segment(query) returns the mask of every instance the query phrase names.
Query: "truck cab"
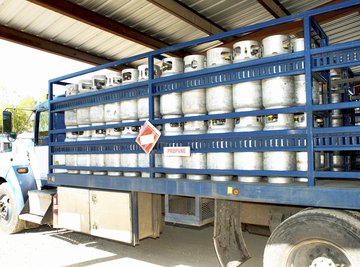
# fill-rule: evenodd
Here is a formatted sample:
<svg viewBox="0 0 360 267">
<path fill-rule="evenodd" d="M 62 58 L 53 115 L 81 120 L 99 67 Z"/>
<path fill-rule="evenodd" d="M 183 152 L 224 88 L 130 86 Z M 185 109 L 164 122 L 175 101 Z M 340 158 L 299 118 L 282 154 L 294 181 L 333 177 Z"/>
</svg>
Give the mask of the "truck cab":
<svg viewBox="0 0 360 267">
<path fill-rule="evenodd" d="M 3 111 L 3 134 L 0 135 L 0 231 L 7 233 L 14 233 L 20 231 L 25 227 L 25 223 L 18 218 L 28 199 L 28 192 L 32 190 L 40 190 L 47 186 L 48 160 L 48 101 L 38 105 L 34 111 L 35 119 L 33 135 L 31 139 L 18 137 L 12 130 L 12 113 L 8 111 Z"/>
</svg>

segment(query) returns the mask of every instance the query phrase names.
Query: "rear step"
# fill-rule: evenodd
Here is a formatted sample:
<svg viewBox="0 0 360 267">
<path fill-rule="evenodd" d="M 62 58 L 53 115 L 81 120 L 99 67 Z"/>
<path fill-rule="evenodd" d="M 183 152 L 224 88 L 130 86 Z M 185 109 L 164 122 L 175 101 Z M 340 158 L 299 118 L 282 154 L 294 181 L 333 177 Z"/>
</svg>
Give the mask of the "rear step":
<svg viewBox="0 0 360 267">
<path fill-rule="evenodd" d="M 52 201 L 53 197 L 56 193 L 55 189 L 50 190 L 33 190 L 28 192 L 29 197 L 24 207 L 19 216 L 21 220 L 27 221 L 42 225 L 43 224 L 52 224 L 53 217 L 52 206 Z"/>
</svg>

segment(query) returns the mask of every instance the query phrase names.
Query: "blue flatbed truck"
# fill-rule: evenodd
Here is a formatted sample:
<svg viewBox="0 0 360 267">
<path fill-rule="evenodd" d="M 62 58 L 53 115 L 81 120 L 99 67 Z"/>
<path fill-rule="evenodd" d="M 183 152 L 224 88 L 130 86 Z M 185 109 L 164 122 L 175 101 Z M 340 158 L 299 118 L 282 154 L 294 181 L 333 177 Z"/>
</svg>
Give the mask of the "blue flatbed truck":
<svg viewBox="0 0 360 267">
<path fill-rule="evenodd" d="M 214 222 L 214 245 L 221 266 L 237 266 L 250 257 L 243 239 L 241 223 L 265 225 L 272 230 L 264 252 L 264 267 L 295 266 L 360 266 L 360 212 L 358 151 L 360 146 L 360 128 L 357 124 L 357 114 L 360 107 L 357 86 L 359 76 L 355 70 L 360 64 L 360 40 L 331 45 L 325 32 L 317 22 L 317 18 L 325 14 L 337 14 L 360 5 L 359 1 L 346 1 L 340 3 L 206 37 L 128 58 L 50 80 L 48 102 L 36 108 L 34 146 L 29 153 L 29 160 L 23 164 L 9 165 L 0 180 L 0 230 L 11 234 L 24 228 L 26 221 L 66 228 L 135 245 L 144 237 L 159 237 L 161 231 L 162 211 L 161 197 L 165 205 L 165 221 L 191 225 L 201 225 Z M 135 142 L 135 137 L 104 139 L 78 139 L 72 142 L 64 139 L 67 133 L 138 127 L 143 125 L 144 121 L 125 122 L 97 125 L 83 125 L 72 128 L 64 126 L 64 112 L 119 102 L 147 97 L 150 123 L 156 126 L 167 125 L 180 125 L 185 122 L 223 120 L 247 117 L 273 118 L 277 114 L 305 114 L 306 128 L 255 131 L 161 136 L 149 155 L 149 167 L 65 165 L 66 156 L 143 154 L 143 150 Z M 155 118 L 155 100 L 158 96 L 220 86 L 224 86 L 279 77 L 290 77 L 294 75 L 305 75 L 306 100 L 304 104 L 284 107 L 273 107 L 254 110 L 162 118 Z M 172 52 L 231 37 L 239 40 L 271 33 L 279 33 L 292 23 L 301 24 L 304 35 L 304 50 L 163 77 L 155 77 L 154 66 Z M 164 148 L 175 146 L 190 149 L 191 153 L 288 152 L 307 152 L 307 165 L 305 170 L 291 169 L 286 170 L 268 169 L 214 169 L 209 163 L 206 168 L 170 168 L 157 165 L 156 157 L 163 154 Z M 148 80 L 126 84 L 69 97 L 54 97 L 69 84 L 68 80 L 109 68 L 119 68 L 139 60 L 148 64 Z M 227 181 L 179 179 L 158 178 L 158 173 L 233 177 Z M 315 80 L 322 84 L 322 102 L 314 105 L 312 88 Z M 12 113 L 7 112 L 4 117 L 3 127 L 11 138 L 16 137 L 9 127 Z M 270 183 L 271 176 L 291 181 L 295 178 L 304 178 L 303 182 Z M 148 177 L 117 175 L 106 175 L 110 172 L 148 173 Z M 263 178 L 256 182 L 239 182 L 237 176 L 255 176 Z M 332 87 L 340 96 L 340 101 L 331 101 Z M 335 126 L 334 114 L 340 115 L 341 124 Z M 316 166 L 317 155 L 322 155 L 322 166 Z M 341 156 L 341 166 L 335 166 L 335 161 Z M 336 70 L 338 75 L 335 79 L 330 70 Z M 315 124 L 317 118 L 321 123 Z"/>
</svg>

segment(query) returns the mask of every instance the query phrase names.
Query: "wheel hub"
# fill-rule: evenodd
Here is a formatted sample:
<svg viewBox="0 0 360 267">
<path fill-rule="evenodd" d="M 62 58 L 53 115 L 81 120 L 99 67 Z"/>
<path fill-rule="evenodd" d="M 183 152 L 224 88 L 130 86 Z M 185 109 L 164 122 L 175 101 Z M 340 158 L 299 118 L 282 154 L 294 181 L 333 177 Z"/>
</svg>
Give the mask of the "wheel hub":
<svg viewBox="0 0 360 267">
<path fill-rule="evenodd" d="M 308 240 L 300 243 L 294 248 L 292 252 L 288 262 L 288 266 L 298 266 L 321 267 L 352 267 L 350 261 L 345 252 L 334 244 L 321 240 Z"/>
<path fill-rule="evenodd" d="M 332 260 L 326 257 L 319 257 L 315 259 L 314 259 L 312 263 L 309 267 L 338 267 L 339 265 L 338 266 L 336 265 L 335 264 Z"/>
</svg>

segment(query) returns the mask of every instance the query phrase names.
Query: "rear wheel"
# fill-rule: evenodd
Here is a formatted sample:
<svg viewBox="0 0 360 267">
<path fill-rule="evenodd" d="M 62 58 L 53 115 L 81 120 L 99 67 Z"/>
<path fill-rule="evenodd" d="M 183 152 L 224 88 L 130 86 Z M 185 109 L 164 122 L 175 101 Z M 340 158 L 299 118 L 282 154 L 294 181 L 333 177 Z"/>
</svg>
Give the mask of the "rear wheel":
<svg viewBox="0 0 360 267">
<path fill-rule="evenodd" d="M 279 225 L 271 235 L 265 248 L 264 257 L 264 267 L 326 267 L 355 267 L 360 266 L 360 221 L 357 213 L 337 210 L 317 209 L 308 209 L 300 212 L 289 218 Z"/>
<path fill-rule="evenodd" d="M 24 222 L 18 219 L 18 213 L 16 207 L 15 198 L 11 189 L 7 182 L 0 184 L 0 231 L 4 233 L 10 234 L 18 232 L 24 229 Z"/>
</svg>

